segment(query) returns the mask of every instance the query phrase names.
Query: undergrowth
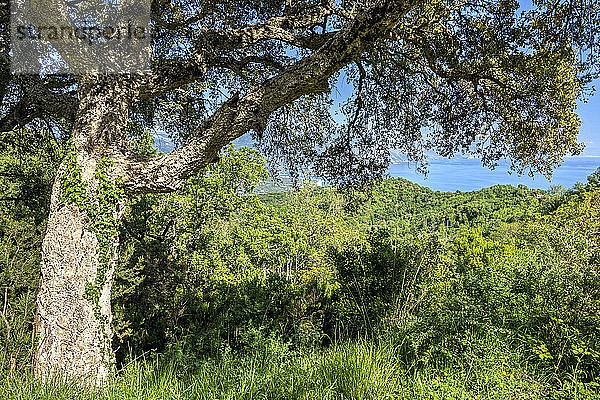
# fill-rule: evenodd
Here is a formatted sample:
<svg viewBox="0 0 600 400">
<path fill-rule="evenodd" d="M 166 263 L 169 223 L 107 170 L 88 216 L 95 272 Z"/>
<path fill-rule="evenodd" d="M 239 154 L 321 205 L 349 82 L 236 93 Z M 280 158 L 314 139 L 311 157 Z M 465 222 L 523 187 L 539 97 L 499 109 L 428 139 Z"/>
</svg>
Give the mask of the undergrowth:
<svg viewBox="0 0 600 400">
<path fill-rule="evenodd" d="M 587 399 L 600 398 L 590 388 L 576 382 L 562 383 L 547 377 L 540 377 L 530 371 L 527 365 L 519 364 L 517 355 L 509 353 L 492 355 L 484 359 L 464 359 L 462 365 L 412 368 L 402 363 L 398 348 L 393 341 L 384 340 L 379 342 L 361 340 L 332 347 L 326 350 L 295 352 L 279 341 L 273 341 L 244 355 L 234 355 L 226 352 L 218 358 L 207 359 L 191 371 L 178 364 L 175 357 L 167 357 L 137 360 L 129 364 L 103 389 L 91 389 L 77 382 L 54 378 L 43 383 L 28 375 L 4 376 L 0 391 L 0 397 L 7 400 L 44 399 L 52 400 L 123 399 L 368 399 Z"/>
</svg>

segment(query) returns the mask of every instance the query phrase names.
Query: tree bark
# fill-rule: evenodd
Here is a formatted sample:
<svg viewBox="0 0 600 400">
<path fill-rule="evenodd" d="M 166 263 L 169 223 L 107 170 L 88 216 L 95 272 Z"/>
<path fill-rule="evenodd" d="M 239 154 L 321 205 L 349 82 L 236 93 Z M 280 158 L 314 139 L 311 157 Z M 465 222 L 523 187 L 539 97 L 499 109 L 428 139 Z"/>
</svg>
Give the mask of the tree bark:
<svg viewBox="0 0 600 400">
<path fill-rule="evenodd" d="M 108 236 L 97 223 L 102 213 L 116 223 L 122 216 L 124 198 L 120 198 L 108 208 L 101 206 L 102 183 L 111 182 L 115 185 L 115 174 L 111 167 L 103 164 L 103 157 L 110 158 L 111 150 L 115 145 L 124 142 L 124 129 L 127 118 L 128 103 L 115 80 L 93 80 L 80 84 L 80 102 L 73 134 L 71 155 L 67 155 L 60 168 L 53 186 L 49 219 L 42 249 L 40 289 L 36 301 L 37 310 L 35 324 L 38 337 L 38 342 L 34 358 L 34 371 L 36 375 L 45 378 L 56 373 L 68 377 L 89 379 L 93 383 L 103 383 L 114 367 L 114 356 L 111 348 L 112 336 L 111 292 L 113 276 L 117 259 L 118 238 L 115 229 L 108 228 Z M 71 198 L 65 197 L 65 184 L 72 184 L 74 167 L 78 168 L 76 174 L 84 188 L 78 195 L 81 202 L 77 203 Z M 98 175 L 101 168 L 103 177 Z"/>
<path fill-rule="evenodd" d="M 85 297 L 86 286 L 95 280 L 98 272 L 98 241 L 95 233 L 91 232 L 87 215 L 75 205 L 61 204 L 59 197 L 61 176 L 54 184 L 47 230 L 42 247 L 42 255 L 40 289 L 37 298 L 36 330 L 39 337 L 34 359 L 34 369 L 37 376 L 47 377 L 53 374 L 63 374 L 75 377 L 88 377 L 101 381 L 106 379 L 114 363 L 110 345 L 112 340 L 111 324 L 112 318 L 110 301 L 112 282 L 116 258 L 117 243 L 114 243 L 113 256 L 106 274 L 105 283 L 101 290 L 99 305 L 102 318 L 95 316 L 95 304 Z"/>
</svg>

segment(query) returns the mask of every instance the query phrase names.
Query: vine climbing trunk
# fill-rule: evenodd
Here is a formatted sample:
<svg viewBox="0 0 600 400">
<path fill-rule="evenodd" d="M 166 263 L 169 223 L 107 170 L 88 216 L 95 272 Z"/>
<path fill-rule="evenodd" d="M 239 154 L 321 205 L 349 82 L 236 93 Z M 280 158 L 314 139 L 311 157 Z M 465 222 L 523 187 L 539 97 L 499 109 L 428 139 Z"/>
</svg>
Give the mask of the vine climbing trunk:
<svg viewBox="0 0 600 400">
<path fill-rule="evenodd" d="M 38 339 L 34 360 L 34 372 L 41 377 L 57 374 L 100 382 L 105 381 L 113 368 L 114 358 L 111 347 L 112 335 L 111 292 L 113 276 L 117 259 L 118 233 L 118 222 L 122 215 L 124 200 L 110 160 L 108 143 L 120 142 L 116 138 L 123 137 L 127 114 L 127 99 L 119 95 L 117 83 L 97 80 L 81 85 L 79 110 L 70 146 L 60 168 L 53 186 L 49 219 L 42 249 L 40 289 L 37 298 L 36 328 Z"/>
<path fill-rule="evenodd" d="M 74 204 L 61 204 L 60 197 L 61 186 L 58 180 L 53 189 L 51 209 L 46 235 L 43 241 L 40 289 L 37 299 L 36 327 L 39 338 L 34 360 L 36 374 L 47 377 L 49 373 L 62 373 L 106 379 L 112 364 L 112 354 L 110 349 L 111 333 L 110 326 L 111 320 L 110 297 L 114 267 L 114 255 L 106 274 L 98 304 L 102 318 L 97 318 L 95 311 L 96 305 L 88 299 L 85 292 L 87 284 L 95 281 L 99 266 L 98 260 L 99 244 L 95 233 L 90 230 L 85 210 L 81 210 Z"/>
</svg>

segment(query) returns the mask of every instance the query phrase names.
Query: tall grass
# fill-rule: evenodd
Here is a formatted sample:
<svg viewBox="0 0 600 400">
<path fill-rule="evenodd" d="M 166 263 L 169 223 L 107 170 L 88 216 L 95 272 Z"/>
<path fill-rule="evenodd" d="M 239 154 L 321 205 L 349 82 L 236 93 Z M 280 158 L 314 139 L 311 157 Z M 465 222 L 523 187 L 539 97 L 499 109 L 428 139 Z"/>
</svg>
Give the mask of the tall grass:
<svg viewBox="0 0 600 400">
<path fill-rule="evenodd" d="M 359 341 L 332 347 L 328 350 L 299 353 L 290 351 L 287 347 L 276 342 L 243 356 L 225 355 L 219 359 L 206 360 L 193 371 L 187 371 L 174 360 L 158 359 L 137 361 L 131 364 L 102 389 L 92 389 L 71 381 L 52 379 L 42 383 L 28 375 L 5 376 L 1 383 L 0 398 L 8 400 L 28 400 L 149 399 L 173 400 L 196 399 L 414 399 L 576 399 L 600 398 L 593 391 L 575 382 L 562 387 L 531 375 L 523 365 L 516 365 L 511 355 L 495 359 L 471 360 L 460 367 L 448 368 L 425 367 L 416 369 L 403 365 L 393 343 Z"/>
</svg>

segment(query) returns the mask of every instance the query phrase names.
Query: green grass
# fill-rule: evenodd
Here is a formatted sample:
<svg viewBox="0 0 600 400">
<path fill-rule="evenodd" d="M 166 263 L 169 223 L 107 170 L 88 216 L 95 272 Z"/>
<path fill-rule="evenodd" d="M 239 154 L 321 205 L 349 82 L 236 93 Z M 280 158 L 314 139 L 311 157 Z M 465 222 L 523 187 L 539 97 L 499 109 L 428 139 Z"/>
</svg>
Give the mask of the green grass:
<svg viewBox="0 0 600 400">
<path fill-rule="evenodd" d="M 283 345 L 271 345 L 244 356 L 226 355 L 218 360 L 210 360 L 200 363 L 194 372 L 186 372 L 173 361 L 146 360 L 132 363 L 102 390 L 93 390 L 76 383 L 65 383 L 58 379 L 48 381 L 43 384 L 29 376 L 4 377 L 0 391 L 0 398 L 8 400 L 43 399 L 53 400 L 114 399 L 237 399 L 582 399 L 600 398 L 584 385 L 570 384 L 560 388 L 532 374 L 523 366 L 516 365 L 511 355 L 481 360 L 474 359 L 460 367 L 448 368 L 425 367 L 417 369 L 404 366 L 394 346 L 386 343 L 377 344 L 359 342 L 334 347 L 328 350 L 303 354 L 291 352 Z"/>
</svg>

